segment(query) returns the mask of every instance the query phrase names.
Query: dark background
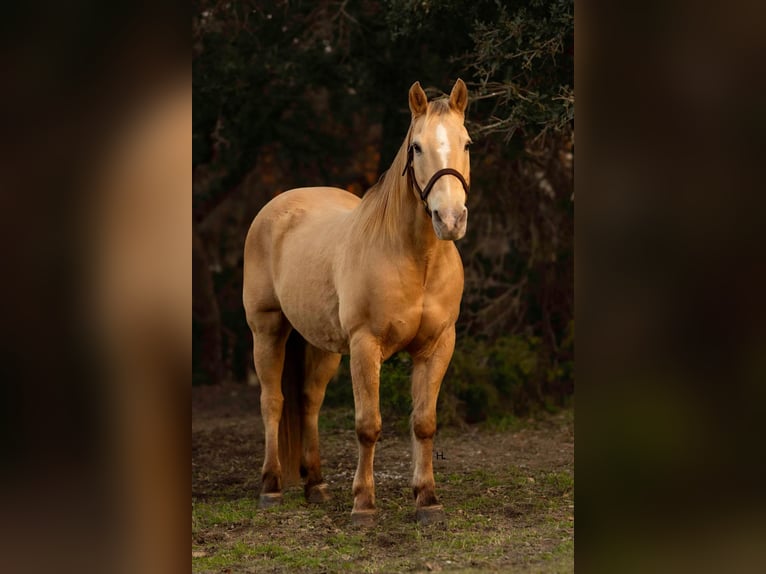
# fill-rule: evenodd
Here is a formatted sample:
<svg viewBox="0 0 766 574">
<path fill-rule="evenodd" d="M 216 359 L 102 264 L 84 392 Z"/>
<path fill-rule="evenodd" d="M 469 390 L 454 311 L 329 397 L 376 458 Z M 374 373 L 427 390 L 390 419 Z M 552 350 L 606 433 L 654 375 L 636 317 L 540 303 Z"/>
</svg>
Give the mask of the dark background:
<svg viewBox="0 0 766 574">
<path fill-rule="evenodd" d="M 195 3 L 193 16 L 194 293 L 194 383 L 213 384 L 225 380 L 245 381 L 252 370 L 251 340 L 241 303 L 243 241 L 252 218 L 267 201 L 282 190 L 309 185 L 334 185 L 361 195 L 386 171 L 407 132 L 410 117 L 406 96 L 411 83 L 419 80 L 431 98 L 448 93 L 458 76 L 469 85 L 468 129 L 472 137 L 472 189 L 468 203 L 471 214 L 468 235 L 458 243 L 467 276 L 458 331 L 457 350 L 440 398 L 441 423 L 499 421 L 543 408 L 556 409 L 572 401 L 574 374 L 573 218 L 574 120 L 574 18 L 572 1 L 499 3 L 492 1 L 405 2 L 365 1 Z M 384 368 L 381 395 L 384 413 L 409 416 L 408 358 L 399 355 Z M 327 398 L 328 403 L 353 405 L 345 363 Z"/>
</svg>

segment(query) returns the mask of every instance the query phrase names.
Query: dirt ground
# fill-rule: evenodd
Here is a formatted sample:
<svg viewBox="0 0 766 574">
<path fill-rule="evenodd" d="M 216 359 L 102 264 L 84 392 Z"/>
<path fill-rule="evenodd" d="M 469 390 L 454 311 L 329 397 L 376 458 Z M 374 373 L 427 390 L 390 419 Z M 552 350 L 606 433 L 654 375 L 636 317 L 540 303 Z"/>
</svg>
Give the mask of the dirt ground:
<svg viewBox="0 0 766 574">
<path fill-rule="evenodd" d="M 414 522 L 414 507 L 410 486 L 410 440 L 398 424 L 384 420 L 383 434 L 376 450 L 375 473 L 379 517 L 376 526 L 366 529 L 351 526 L 350 513 L 352 503 L 351 488 L 357 455 L 352 406 L 324 411 L 320 417 L 320 439 L 324 474 L 334 498 L 320 507 L 305 504 L 300 486 L 287 490 L 283 506 L 263 512 L 257 508 L 261 464 L 263 460 L 263 432 L 258 403 L 259 389 L 243 385 L 193 388 L 192 457 L 192 554 L 193 572 L 401 572 L 456 571 L 571 572 L 574 568 L 574 410 L 516 422 L 504 431 L 475 427 L 441 429 L 436 437 L 434 463 L 437 492 L 448 516 L 444 523 L 423 527 Z"/>
</svg>

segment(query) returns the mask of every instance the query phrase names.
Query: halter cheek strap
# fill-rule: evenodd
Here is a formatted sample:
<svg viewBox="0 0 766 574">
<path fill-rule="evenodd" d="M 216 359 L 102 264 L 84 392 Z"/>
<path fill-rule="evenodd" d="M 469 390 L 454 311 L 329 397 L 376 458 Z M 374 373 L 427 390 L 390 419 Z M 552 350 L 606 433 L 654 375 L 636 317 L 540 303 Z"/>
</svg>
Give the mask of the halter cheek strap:
<svg viewBox="0 0 766 574">
<path fill-rule="evenodd" d="M 423 203 L 426 212 L 431 218 L 431 211 L 428 206 L 427 199 L 433 187 L 438 179 L 446 175 L 451 175 L 457 178 L 461 183 L 467 196 L 469 190 L 469 186 L 462 174 L 456 170 L 451 168 L 446 168 L 436 171 L 432 176 L 424 189 L 420 188 L 415 177 L 413 162 L 414 148 L 410 145 L 407 152 L 407 162 L 401 176 L 408 175 L 413 185 L 418 192 Z"/>
</svg>

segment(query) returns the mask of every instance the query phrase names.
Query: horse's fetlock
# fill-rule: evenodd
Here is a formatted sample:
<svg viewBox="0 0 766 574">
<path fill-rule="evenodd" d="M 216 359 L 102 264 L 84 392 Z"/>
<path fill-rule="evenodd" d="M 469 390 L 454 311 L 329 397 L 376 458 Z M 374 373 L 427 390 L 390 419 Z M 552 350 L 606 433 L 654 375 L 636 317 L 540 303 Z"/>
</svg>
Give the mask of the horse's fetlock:
<svg viewBox="0 0 766 574">
<path fill-rule="evenodd" d="M 269 471 L 270 472 L 265 472 L 262 476 L 262 480 L 261 493 L 276 493 L 281 492 L 281 477 L 277 473 Z"/>
<path fill-rule="evenodd" d="M 438 500 L 436 496 L 433 488 L 425 488 L 416 493 L 415 498 L 417 507 L 423 507 L 432 506 L 438 504 Z"/>
<path fill-rule="evenodd" d="M 353 509 L 357 511 L 362 510 L 369 510 L 375 508 L 375 499 L 373 494 L 366 492 L 361 492 L 354 495 L 354 502 Z"/>
</svg>

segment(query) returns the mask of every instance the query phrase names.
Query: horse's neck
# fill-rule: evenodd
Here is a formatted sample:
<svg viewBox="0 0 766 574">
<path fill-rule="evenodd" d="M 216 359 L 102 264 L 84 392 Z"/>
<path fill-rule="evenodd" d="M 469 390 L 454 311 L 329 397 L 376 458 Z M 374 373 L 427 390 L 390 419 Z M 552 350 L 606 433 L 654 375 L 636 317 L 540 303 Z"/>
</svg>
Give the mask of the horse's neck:
<svg viewBox="0 0 766 574">
<path fill-rule="evenodd" d="M 426 212 L 422 203 L 418 198 L 418 193 L 413 189 L 409 174 L 405 171 L 409 158 L 407 152 L 411 138 L 412 125 L 389 170 L 396 179 L 391 191 L 398 195 L 399 218 L 400 227 L 398 235 L 401 241 L 400 247 L 404 248 L 408 255 L 413 257 L 417 260 L 428 261 L 439 248 L 444 247 L 435 234 L 430 216 Z"/>
<path fill-rule="evenodd" d="M 389 257 L 403 256 L 413 257 L 417 260 L 428 259 L 433 251 L 439 247 L 439 241 L 436 237 L 431 222 L 415 192 L 408 184 L 406 179 L 403 177 L 392 183 L 385 182 L 384 186 L 373 191 L 379 196 L 371 198 L 360 214 L 364 224 L 366 238 L 375 249 L 386 251 Z M 393 165 L 388 174 L 398 177 Z"/>
<path fill-rule="evenodd" d="M 357 239 L 369 248 L 385 251 L 389 258 L 406 257 L 427 263 L 438 250 L 446 248 L 445 242 L 438 240 L 430 220 L 403 170 L 407 164 L 407 153 L 410 137 L 409 132 L 393 162 L 381 180 L 364 198 L 354 217 L 356 221 L 353 233 L 358 234 Z"/>
<path fill-rule="evenodd" d="M 402 229 L 402 236 L 410 246 L 411 252 L 417 259 L 430 259 L 434 252 L 443 247 L 443 243 L 436 237 L 430 217 L 427 214 L 421 202 L 416 199 L 414 191 L 408 188 L 406 191 L 410 200 L 407 205 L 409 216 L 406 223 Z"/>
</svg>

